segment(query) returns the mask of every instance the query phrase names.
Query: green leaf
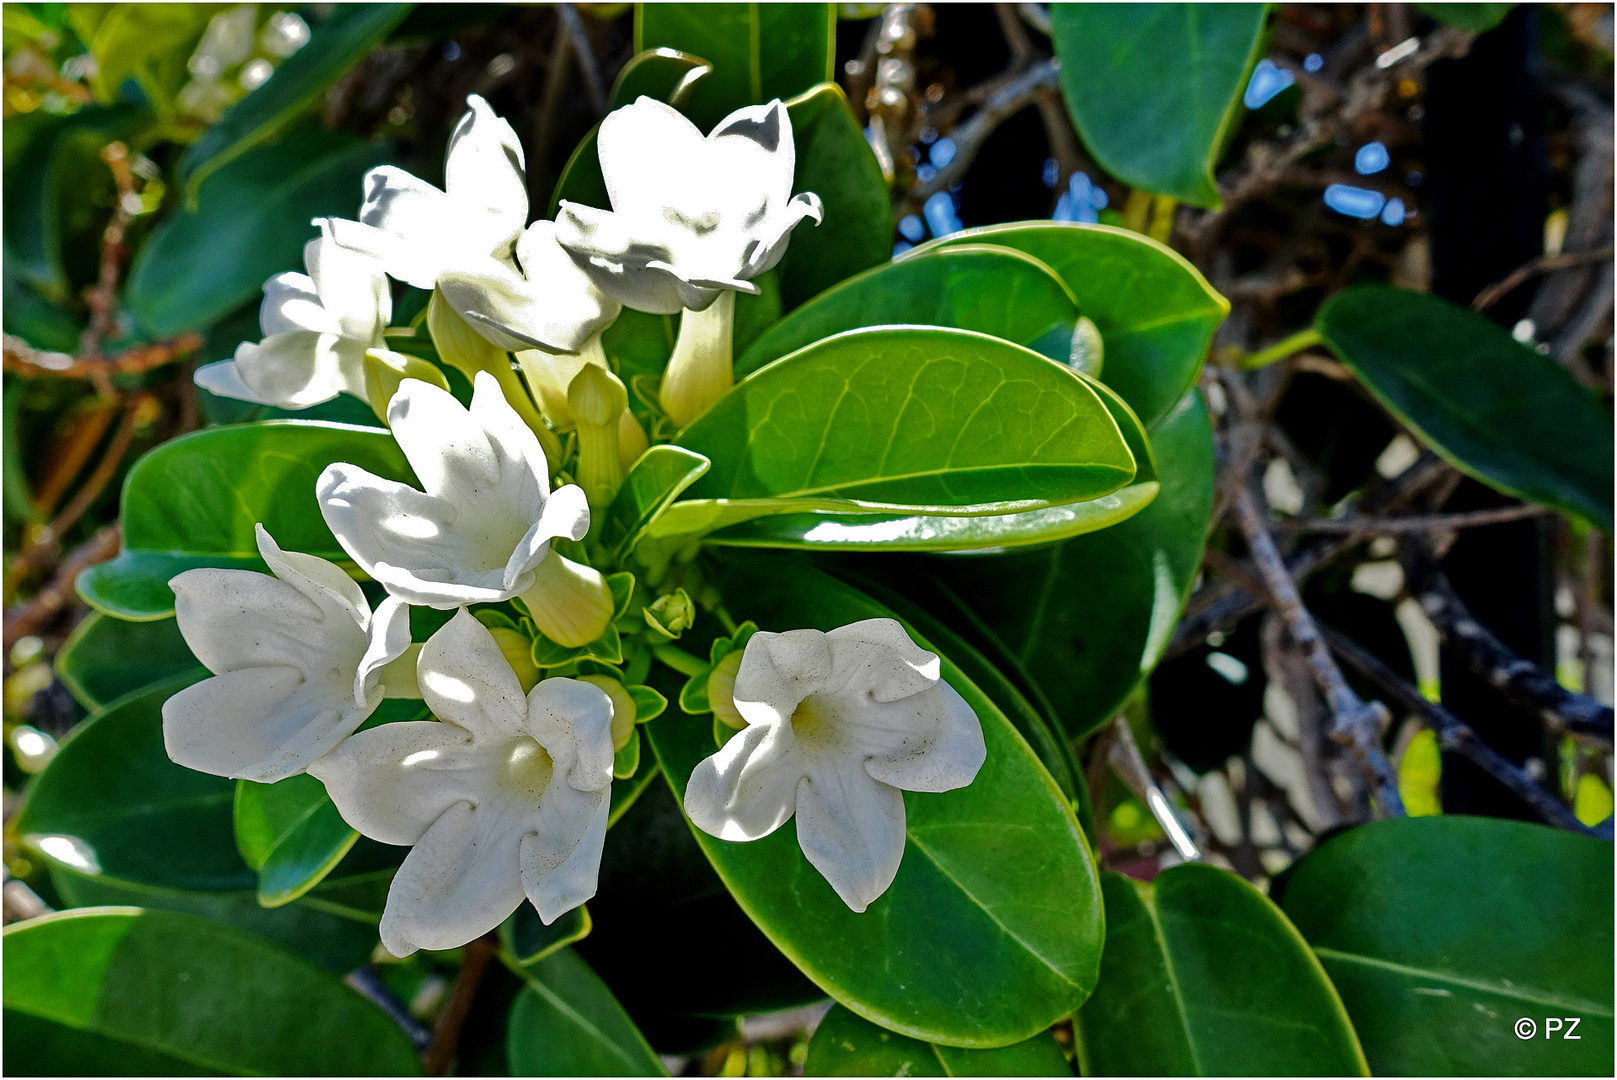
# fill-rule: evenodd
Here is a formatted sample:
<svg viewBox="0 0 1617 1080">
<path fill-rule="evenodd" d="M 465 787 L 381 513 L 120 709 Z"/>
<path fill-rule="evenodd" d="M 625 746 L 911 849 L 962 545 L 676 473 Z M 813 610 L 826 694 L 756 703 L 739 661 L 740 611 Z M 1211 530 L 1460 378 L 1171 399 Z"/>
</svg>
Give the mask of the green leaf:
<svg viewBox="0 0 1617 1080">
<path fill-rule="evenodd" d="M 840 1006 L 834 1006 L 818 1025 L 810 1042 L 804 1072 L 807 1076 L 932 1076 L 1072 1076 L 1072 1070 L 1053 1036 L 1045 1031 L 1024 1042 L 992 1050 L 962 1049 L 931 1044 L 886 1030 Z"/>
<path fill-rule="evenodd" d="M 93 612 L 81 622 L 56 655 L 55 664 L 58 675 L 77 700 L 88 709 L 95 710 L 120 697 L 154 683 L 185 673 L 206 674 L 185 642 L 173 617 L 155 622 L 132 622 Z"/>
<path fill-rule="evenodd" d="M 660 513 L 709 468 L 709 461 L 698 454 L 670 444 L 650 447 L 631 467 L 613 500 L 606 509 L 601 538 L 605 545 L 620 552 L 630 550 Z"/>
<path fill-rule="evenodd" d="M 1070 291 L 1054 272 L 1034 258 L 1006 248 L 988 245 L 963 245 L 937 250 L 923 257 L 882 265 L 837 284 L 774 325 L 736 360 L 735 369 L 738 378 L 817 341 L 842 332 L 880 324 L 932 325 L 977 331 L 1020 344 L 1060 362 L 1067 362 L 1079 309 Z"/>
<path fill-rule="evenodd" d="M 963 516 L 1015 512 L 1101 497 L 1130 482 L 1136 462 L 1100 396 L 1075 372 L 1024 348 L 975 332 L 922 327 L 857 330 L 827 339 L 766 367 L 739 384 L 679 436 L 679 443 L 708 457 L 714 466 L 653 525 L 654 536 L 696 534 L 764 514 L 812 511 L 868 511 Z"/>
<path fill-rule="evenodd" d="M 355 213 L 361 197 L 361 177 L 368 169 L 387 160 L 390 148 L 364 142 L 351 133 L 315 127 L 292 132 L 274 143 L 256 146 L 213 172 L 198 191 L 195 209 L 180 209 L 158 225 L 133 259 L 124 295 L 127 309 L 148 333 L 165 336 L 205 327 L 255 297 L 269 277 L 280 271 L 301 270 L 303 246 L 316 235 L 309 219 L 325 216 L 349 217 Z"/>
<path fill-rule="evenodd" d="M 514 1076 L 668 1076 L 657 1056 L 604 983 L 574 951 L 565 948 L 520 970 L 528 982 L 512 1006 L 507 1026 L 507 1055 Z"/>
<path fill-rule="evenodd" d="M 1422 12 L 1446 24 L 1478 33 L 1492 29 L 1500 23 L 1516 5 L 1512 3 L 1419 3 L 1414 6 Z"/>
<path fill-rule="evenodd" d="M 1613 425 L 1609 410 L 1556 362 L 1524 346 L 1484 317 L 1425 294 L 1378 286 L 1363 286 L 1338 293 L 1320 309 L 1315 322 L 1318 331 L 1383 405 L 1415 430 L 1426 443 L 1466 473 L 1507 494 L 1573 514 L 1610 533 L 1613 522 Z"/>
<path fill-rule="evenodd" d="M 322 101 L 328 89 L 388 35 L 416 5 L 407 3 L 370 3 L 338 6 L 312 29 L 308 42 L 277 66 L 272 76 L 245 96 L 183 152 L 177 167 L 177 179 L 192 206 L 197 206 L 207 179 L 255 147 L 271 139 Z M 349 215 L 358 198 L 349 198 L 335 214 Z M 322 212 L 291 214 L 294 220 L 318 215 Z"/>
<path fill-rule="evenodd" d="M 354 845 L 360 835 L 344 821 L 319 780 L 302 773 L 270 785 L 238 780 L 234 805 L 234 831 L 237 845 L 247 864 L 259 873 L 258 900 L 264 907 L 277 907 L 300 897 L 329 874 Z"/>
<path fill-rule="evenodd" d="M 592 922 L 587 908 L 581 905 L 564 913 L 548 925 L 544 924 L 531 904 L 525 902 L 498 928 L 503 960 L 515 970 L 537 963 L 555 952 L 588 936 L 592 929 Z"/>
<path fill-rule="evenodd" d="M 4 936 L 5 1059 L 8 1072 L 68 1075 L 124 1074 L 339 1075 L 420 1074 L 420 1063 L 409 1040 L 384 1012 L 332 974 L 260 940 L 193 916 L 134 908 L 106 908 L 62 913 L 7 927 Z"/>
<path fill-rule="evenodd" d="M 684 111 L 705 133 L 736 108 L 794 96 L 834 77 L 835 29 L 834 4 L 709 4 L 698 6 L 654 3 L 635 5 L 634 43 L 636 53 L 655 48 L 670 48 L 710 60 L 714 71 L 694 87 Z"/>
<path fill-rule="evenodd" d="M 1061 63 L 1060 82 L 1069 113 L 1087 148 L 1108 172 L 1128 184 L 1212 210 L 1222 206 L 1213 170 L 1250 70 L 1258 58 L 1267 8 L 1264 4 L 1059 4 L 1051 7 L 1052 40 Z"/>
<path fill-rule="evenodd" d="M 1379 1075 L 1602 1075 L 1610 1070 L 1613 1053 L 1612 847 L 1610 842 L 1523 822 L 1464 816 L 1442 816 L 1378 821 L 1335 836 L 1303 859 L 1287 881 L 1281 905 L 1320 958 L 1346 1005 L 1373 1071 Z M 1549 1018 L 1581 1017 L 1577 1030 L 1551 1034 L 1544 1022 Z M 1522 1017 L 1535 1021 L 1536 1038 L 1520 1039 L 1512 1026 Z"/>
<path fill-rule="evenodd" d="M 1094 983 L 1099 957 L 1101 921 L 1095 866 L 1066 799 L 1009 720 L 944 656 L 943 677 L 966 698 L 983 724 L 988 760 L 971 786 L 942 794 L 905 793 L 907 852 L 894 883 L 865 913 L 853 913 L 803 857 L 791 826 L 752 843 L 729 843 L 698 832 L 695 837 L 743 910 L 805 974 L 840 1003 L 884 1027 L 928 1041 L 981 1048 L 1021 1042 L 1048 1027 L 1083 1002 Z M 864 618 L 892 616 L 887 608 L 794 559 L 753 557 L 727 559 L 720 581 L 729 608 L 771 629 L 813 627 L 825 630 Z M 694 766 L 714 751 L 705 720 L 668 717 L 645 729 L 679 797 Z"/>
<path fill-rule="evenodd" d="M 637 54 L 626 63 L 615 80 L 609 99 L 609 111 L 631 104 L 642 95 L 680 107 L 688 101 L 691 92 L 698 83 L 713 71 L 713 65 L 701 57 L 667 47 L 658 47 Z"/>
<path fill-rule="evenodd" d="M 114 3 L 108 4 L 75 4 L 69 10 L 69 22 L 96 62 L 90 85 L 98 101 L 106 105 L 117 99 L 125 79 L 135 77 L 144 90 L 149 88 L 146 66 L 167 53 L 188 54 L 214 15 L 226 6 L 222 4 L 165 4 Z"/>
<path fill-rule="evenodd" d="M 1210 420 L 1198 392 L 1194 390 L 1151 434 L 1161 490 L 1153 502 L 1123 523 L 1044 548 L 966 559 L 931 560 L 927 567 L 982 618 L 1048 695 L 1069 737 L 1081 738 L 1110 719 L 1155 666 L 1169 640 L 1200 567 L 1212 509 L 1214 478 L 1214 455 Z"/>
<path fill-rule="evenodd" d="M 1297 931 L 1268 899 L 1237 875 L 1205 864 L 1185 864 L 1164 870 L 1150 885 L 1108 871 L 1102 878 L 1108 932 L 1099 985 L 1076 1018 L 1075 1031 L 1084 1075 L 1368 1075 L 1364 1057 L 1336 991 Z"/>
<path fill-rule="evenodd" d="M 124 548 L 115 559 L 91 568 L 78 578 L 79 595 L 97 609 L 125 619 L 150 620 L 172 615 L 175 603 L 167 581 L 178 572 L 196 566 L 219 566 L 268 571 L 257 555 L 254 524 L 261 522 L 282 547 L 351 565 L 322 518 L 315 495 L 316 477 L 331 463 L 344 460 L 385 478 L 415 483 L 398 445 L 386 430 L 310 421 L 270 421 L 262 423 L 207 429 L 164 443 L 141 458 L 127 474 L 121 502 Z"/>
<path fill-rule="evenodd" d="M 1104 340 L 1105 362 L 1100 378 L 1126 400 L 1149 430 L 1174 408 L 1194 384 L 1214 331 L 1229 311 L 1229 305 L 1187 260 L 1164 245 L 1127 230 L 1101 225 L 1030 221 L 970 229 L 913 249 L 898 261 L 909 261 L 944 246 L 992 244 L 1013 248 L 1037 258 L 1061 276 L 1075 296 L 1084 315 L 1095 322 Z"/>
</svg>

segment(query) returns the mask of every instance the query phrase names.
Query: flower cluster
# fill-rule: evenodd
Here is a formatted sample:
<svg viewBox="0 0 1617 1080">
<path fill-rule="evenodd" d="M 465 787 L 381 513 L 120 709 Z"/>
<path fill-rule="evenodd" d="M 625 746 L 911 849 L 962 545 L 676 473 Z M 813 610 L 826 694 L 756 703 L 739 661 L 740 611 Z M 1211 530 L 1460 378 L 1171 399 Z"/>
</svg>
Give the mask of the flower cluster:
<svg viewBox="0 0 1617 1080">
<path fill-rule="evenodd" d="M 623 632 L 634 631 L 642 660 L 690 625 L 689 600 L 681 590 L 631 606 L 632 576 L 618 573 L 590 530 L 648 440 L 600 341 L 622 307 L 685 315 L 658 401 L 675 428 L 689 423 L 730 387 L 733 297 L 778 263 L 797 224 L 823 215 L 817 196 L 792 193 L 795 159 L 789 114 L 780 101 L 738 110 L 705 136 L 672 107 L 644 98 L 608 116 L 598 139 L 611 210 L 563 203 L 557 220 L 529 222 L 523 153 L 511 127 L 475 95 L 450 139 L 443 190 L 391 166 L 370 171 L 358 220 L 323 219 L 305 251 L 306 274 L 280 274 L 265 283 L 261 340 L 196 373 L 212 393 L 295 410 L 347 393 L 364 398 L 388 426 L 420 487 L 336 461 L 319 474 L 315 494 L 326 525 L 359 572 L 380 588 L 369 597 L 345 568 L 313 555 L 284 551 L 260 524 L 257 548 L 270 573 L 196 568 L 172 579 L 181 634 L 213 676 L 171 697 L 164 707 L 165 745 L 175 762 L 216 775 L 272 783 L 305 772 L 319 779 L 345 820 L 367 837 L 411 848 L 391 885 L 380 933 L 390 952 L 453 948 L 493 929 L 527 898 L 547 923 L 594 895 L 614 778 L 633 771 L 645 687 L 625 687 Z M 971 783 L 986 756 L 977 716 L 897 622 L 878 618 L 834 629 L 752 634 L 711 705 L 740 730 L 693 772 L 685 801 L 692 822 L 722 840 L 756 840 L 795 815 L 802 851 L 850 907 L 861 912 L 892 883 L 905 846 L 903 790 L 934 793 Z M 461 404 L 437 363 L 388 349 L 393 301 L 389 278 L 432 293 L 427 320 L 437 358 L 469 377 L 470 404 Z M 434 718 L 362 727 L 386 697 L 420 698 Z M 412 643 L 411 608 L 453 612 L 423 644 Z"/>
</svg>

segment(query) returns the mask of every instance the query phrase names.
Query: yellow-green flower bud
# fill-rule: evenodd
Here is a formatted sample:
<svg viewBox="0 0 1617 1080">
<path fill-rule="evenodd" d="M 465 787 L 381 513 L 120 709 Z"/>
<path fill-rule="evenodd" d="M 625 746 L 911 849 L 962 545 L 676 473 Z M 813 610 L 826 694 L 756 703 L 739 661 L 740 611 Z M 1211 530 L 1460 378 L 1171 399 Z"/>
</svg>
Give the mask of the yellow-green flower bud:
<svg viewBox="0 0 1617 1080">
<path fill-rule="evenodd" d="M 745 728 L 748 724 L 736 708 L 734 700 L 734 687 L 744 651 L 736 649 L 722 658 L 709 675 L 707 685 L 708 702 L 716 718 L 727 726 L 737 729 Z"/>
<path fill-rule="evenodd" d="M 623 482 L 624 470 L 620 455 L 620 419 L 627 407 L 627 393 L 621 382 L 610 371 L 593 364 L 584 364 L 574 377 L 568 391 L 569 409 L 576 423 L 579 442 L 577 478 L 591 507 L 599 507 L 609 503 Z"/>
<path fill-rule="evenodd" d="M 627 406 L 619 416 L 619 452 L 620 462 L 626 474 L 639 458 L 649 447 L 649 441 L 643 428 Z"/>
<path fill-rule="evenodd" d="M 486 339 L 456 312 L 435 288 L 428 305 L 427 325 L 439 358 L 474 382 L 477 371 L 487 371 L 496 378 L 507 401 L 539 439 L 552 473 L 560 466 L 561 448 L 555 433 L 547 426 L 511 364 L 510 356 L 502 349 Z"/>
<path fill-rule="evenodd" d="M 524 693 L 529 692 L 540 680 L 542 674 L 532 658 L 532 642 L 523 634 L 507 627 L 493 627 L 490 632 L 504 657 L 518 678 Z"/>
<path fill-rule="evenodd" d="M 446 391 L 450 389 L 443 372 L 430 362 L 421 358 L 383 349 L 369 349 L 365 354 L 363 363 L 365 375 L 365 391 L 367 400 L 376 415 L 386 424 L 388 404 L 404 379 L 411 378 L 432 384 Z"/>
<path fill-rule="evenodd" d="M 592 568 L 568 559 L 553 550 L 535 567 L 535 583 L 520 596 L 537 628 L 548 639 L 564 647 L 575 648 L 593 642 L 604 633 L 615 612 L 615 602 L 604 576 Z"/>
<path fill-rule="evenodd" d="M 694 623 L 695 613 L 694 605 L 685 590 L 681 588 L 659 598 L 643 610 L 643 618 L 652 629 L 673 638 L 679 636 Z"/>
<path fill-rule="evenodd" d="M 621 750 L 628 742 L 634 730 L 637 712 L 634 700 L 622 683 L 608 676 L 594 675 L 579 676 L 580 681 L 590 683 L 605 691 L 612 703 L 613 711 L 611 726 L 611 734 L 614 750 Z"/>
</svg>

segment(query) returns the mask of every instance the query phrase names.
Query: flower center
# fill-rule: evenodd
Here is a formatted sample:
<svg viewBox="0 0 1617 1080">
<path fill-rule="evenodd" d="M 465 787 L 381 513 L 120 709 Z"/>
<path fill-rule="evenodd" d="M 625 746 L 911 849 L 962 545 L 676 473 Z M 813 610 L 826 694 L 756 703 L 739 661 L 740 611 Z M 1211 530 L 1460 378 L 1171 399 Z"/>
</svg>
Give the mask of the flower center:
<svg viewBox="0 0 1617 1080">
<path fill-rule="evenodd" d="M 533 738 L 519 737 L 509 741 L 501 751 L 497 784 L 503 790 L 526 805 L 537 805 L 551 782 L 555 764 L 549 753 Z"/>
<path fill-rule="evenodd" d="M 792 730 L 800 746 L 812 753 L 828 750 L 841 742 L 841 717 L 835 701 L 823 694 L 810 694 L 796 707 L 790 719 Z"/>
</svg>

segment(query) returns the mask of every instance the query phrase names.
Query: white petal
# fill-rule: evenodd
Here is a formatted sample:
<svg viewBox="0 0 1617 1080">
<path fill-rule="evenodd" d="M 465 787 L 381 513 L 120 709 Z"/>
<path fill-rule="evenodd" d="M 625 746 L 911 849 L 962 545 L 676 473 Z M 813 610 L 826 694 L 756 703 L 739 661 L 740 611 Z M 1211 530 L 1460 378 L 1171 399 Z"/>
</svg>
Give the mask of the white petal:
<svg viewBox="0 0 1617 1080">
<path fill-rule="evenodd" d="M 915 644 L 899 622 L 888 617 L 863 620 L 834 629 L 824 636 L 832 652 L 832 672 L 828 680 L 840 690 L 854 696 L 868 695 L 877 702 L 893 702 L 933 687 L 939 681 L 941 666 L 937 656 Z"/>
<path fill-rule="evenodd" d="M 596 892 L 610 806 L 609 788 L 594 792 L 569 791 L 545 799 L 534 821 L 538 830 L 523 837 L 520 846 L 521 878 L 524 891 L 545 925 L 592 898 Z M 553 791 L 563 785 L 552 784 Z"/>
<path fill-rule="evenodd" d="M 500 348 L 511 352 L 534 348 L 565 352 L 578 348 L 577 344 L 564 344 L 553 337 L 552 312 L 548 310 L 548 297 L 507 264 L 491 256 L 476 262 L 457 265 L 438 276 L 438 287 L 451 307 L 484 337 Z"/>
<path fill-rule="evenodd" d="M 729 739 L 719 752 L 698 763 L 687 784 L 684 807 L 693 824 L 709 834 L 730 841 L 749 841 L 768 835 L 790 818 L 797 806 L 798 784 L 805 774 L 791 738 L 780 738 L 780 730 L 755 723 Z"/>
<path fill-rule="evenodd" d="M 611 112 L 601 124 L 597 140 L 602 175 L 614 210 L 621 211 L 663 205 L 670 179 L 700 172 L 709 150 L 700 130 L 676 108 L 643 95 L 631 104 Z"/>
<path fill-rule="evenodd" d="M 862 912 L 891 885 L 902 860 L 905 841 L 905 810 L 900 792 L 867 776 L 853 761 L 815 762 L 797 792 L 797 834 L 804 855 L 854 912 Z"/>
<path fill-rule="evenodd" d="M 196 658 L 215 675 L 250 667 L 291 666 L 311 678 L 334 668 L 346 669 L 345 682 L 364 653 L 364 630 L 334 601 L 324 608 L 307 594 L 278 578 L 250 571 L 198 567 L 175 576 L 169 583 L 175 594 L 178 628 Z"/>
<path fill-rule="evenodd" d="M 305 247 L 305 262 L 322 306 L 342 336 L 362 342 L 368 347 L 377 341 L 386 324 L 386 317 L 380 309 L 387 290 L 380 262 L 371 257 L 343 247 L 331 238 L 323 236 L 309 242 Z"/>
<path fill-rule="evenodd" d="M 335 346 L 341 339 L 337 334 L 323 334 L 310 331 L 292 331 L 270 335 L 259 343 L 243 342 L 237 348 L 234 359 L 237 374 L 259 403 L 291 408 L 301 408 L 327 401 L 346 390 L 357 390 L 340 366 Z"/>
<path fill-rule="evenodd" d="M 345 821 L 364 835 L 384 843 L 406 845 L 415 843 L 447 809 L 460 800 L 478 800 L 487 788 L 489 757 L 478 752 L 466 730 L 455 725 L 426 720 L 384 724 L 348 737 L 330 753 L 310 764 L 307 771 L 321 780 Z"/>
<path fill-rule="evenodd" d="M 316 556 L 297 552 L 286 552 L 279 546 L 261 523 L 255 523 L 256 545 L 267 566 L 276 577 L 294 587 L 321 610 L 323 618 L 330 618 L 340 625 L 340 615 L 345 614 L 362 630 L 368 629 L 371 613 L 370 606 L 358 584 L 335 564 Z"/>
<path fill-rule="evenodd" d="M 501 478 L 501 463 L 482 426 L 448 391 L 419 380 L 404 380 L 388 405 L 388 419 L 395 438 L 419 479 L 425 493 L 455 503 L 467 501 L 454 496 L 498 484 Z"/>
<path fill-rule="evenodd" d="M 207 679 L 174 694 L 162 706 L 165 750 L 173 761 L 188 768 L 218 776 L 235 777 L 271 755 L 299 731 L 307 717 L 298 716 L 284 706 L 304 683 L 302 673 L 290 666 L 246 668 Z"/>
<path fill-rule="evenodd" d="M 520 834 L 509 820 L 466 801 L 448 808 L 414 846 L 393 879 L 379 929 L 383 946 L 400 958 L 420 948 L 439 950 L 457 948 L 494 929 L 524 900 L 519 865 Z"/>
<path fill-rule="evenodd" d="M 288 272 L 275 275 L 267 280 L 263 288 L 264 296 L 260 309 L 260 326 L 264 336 L 301 330 L 323 333 L 341 333 L 341 327 L 336 317 L 324 307 L 312 278 L 304 274 Z"/>
<path fill-rule="evenodd" d="M 719 144 L 738 143 L 755 152 L 745 158 L 753 168 L 748 178 L 773 205 L 783 203 L 790 197 L 795 171 L 795 146 L 788 112 L 780 99 L 765 104 L 745 106 L 733 112 L 718 123 L 708 137 L 708 141 Z"/>
<path fill-rule="evenodd" d="M 589 683 L 567 678 L 554 677 L 541 680 L 527 695 L 527 731 L 551 756 L 557 774 L 575 791 L 592 792 L 608 789 L 612 779 L 613 747 L 611 733 L 612 703 L 605 691 Z"/>
<path fill-rule="evenodd" d="M 446 155 L 446 189 L 450 198 L 476 231 L 481 252 L 505 256 L 524 227 L 529 209 L 522 147 L 509 123 L 494 114 L 482 97 L 469 94 L 466 101 L 468 107 L 451 134 Z"/>
<path fill-rule="evenodd" d="M 935 687 L 900 701 L 874 707 L 876 715 L 855 726 L 856 737 L 868 746 L 867 734 L 878 725 L 896 727 L 895 721 L 903 719 L 912 735 L 897 746 L 889 745 L 865 760 L 865 771 L 875 779 L 896 788 L 920 792 L 940 792 L 965 787 L 974 780 L 986 759 L 986 747 L 980 721 L 969 705 L 952 686 L 940 681 Z"/>
<path fill-rule="evenodd" d="M 514 593 L 518 588 L 517 583 L 544 558 L 548 557 L 550 540 L 561 537 L 582 540 L 589 530 L 590 516 L 586 495 L 578 485 L 565 485 L 551 494 L 545 502 L 540 518 L 518 544 L 505 570 L 503 588 Z"/>
<path fill-rule="evenodd" d="M 784 212 L 772 215 L 766 224 L 758 230 L 759 244 L 748 256 L 740 276 L 750 279 L 768 271 L 778 264 L 786 251 L 792 231 L 804 220 L 812 219 L 817 226 L 823 219 L 823 204 L 815 193 L 799 193 L 788 202 Z"/>
<path fill-rule="evenodd" d="M 572 254 L 576 263 L 602 291 L 625 306 L 648 313 L 673 314 L 684 308 L 672 276 L 663 270 L 646 270 L 647 262 L 672 258 L 671 249 L 656 239 L 662 232 L 645 228 L 629 229 L 616 213 L 562 201 L 556 221 L 558 242 Z"/>
<path fill-rule="evenodd" d="M 339 245 L 374 258 L 391 276 L 418 288 L 431 289 L 443 267 L 452 256 L 453 249 L 445 250 L 442 238 L 434 234 L 429 240 L 412 242 L 408 237 L 357 221 L 328 218 L 320 221 L 321 228 Z M 430 207 L 424 214 L 431 215 Z"/>
<path fill-rule="evenodd" d="M 424 701 L 437 717 L 460 726 L 481 738 L 498 739 L 518 736 L 525 732 L 528 704 L 519 681 L 489 630 L 462 608 L 424 644 L 418 665 L 418 678 Z"/>
<path fill-rule="evenodd" d="M 196 369 L 192 378 L 196 385 L 218 396 L 239 400 L 257 402 L 257 393 L 243 381 L 233 359 L 209 363 Z"/>
<path fill-rule="evenodd" d="M 738 711 L 752 724 L 780 723 L 787 720 L 805 697 L 821 688 L 832 673 L 832 650 L 825 634 L 812 628 L 780 633 L 759 631 L 748 640 L 735 681 L 734 696 Z"/>
<path fill-rule="evenodd" d="M 362 705 L 376 697 L 379 692 L 386 695 L 390 688 L 381 686 L 383 668 L 392 661 L 404 655 L 412 645 L 409 605 L 399 597 L 389 596 L 376 609 L 368 629 L 369 638 L 367 648 L 356 672 L 354 690 L 356 703 Z"/>
</svg>

